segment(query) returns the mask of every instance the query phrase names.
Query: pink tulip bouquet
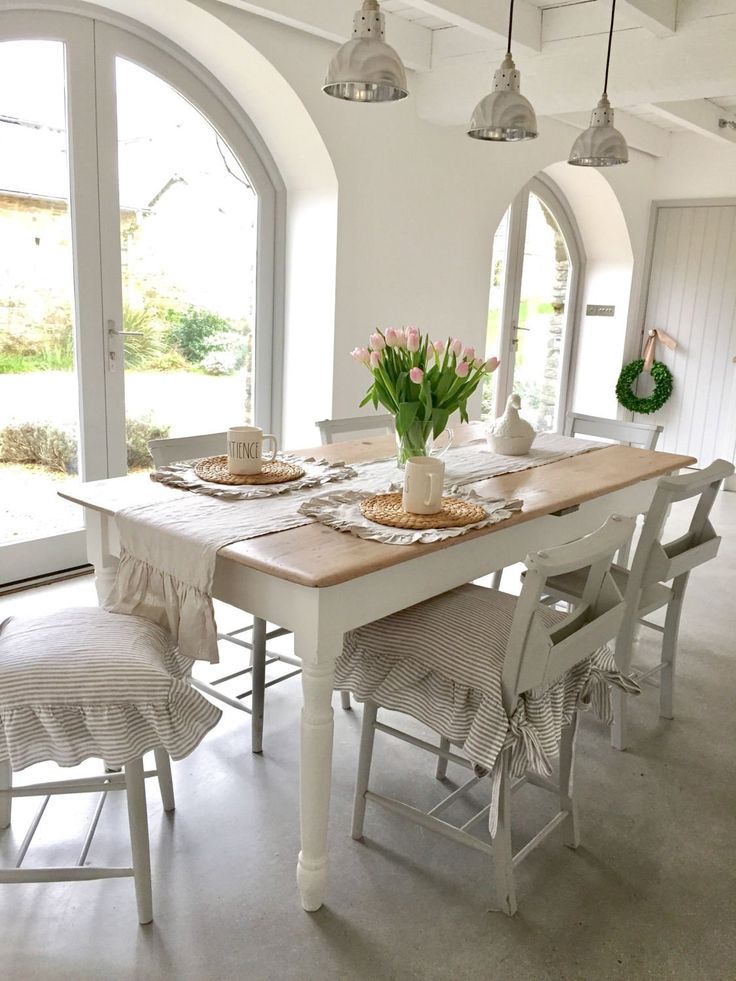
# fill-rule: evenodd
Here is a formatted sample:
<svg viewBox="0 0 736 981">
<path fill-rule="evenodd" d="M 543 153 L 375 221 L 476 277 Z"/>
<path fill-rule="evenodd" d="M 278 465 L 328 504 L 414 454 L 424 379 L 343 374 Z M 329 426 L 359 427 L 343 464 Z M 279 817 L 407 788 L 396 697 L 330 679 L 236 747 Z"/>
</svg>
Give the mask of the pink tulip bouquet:
<svg viewBox="0 0 736 981">
<path fill-rule="evenodd" d="M 428 455 L 433 442 L 446 428 L 450 415 L 458 410 L 462 422 L 468 421 L 467 401 L 486 375 L 494 372 L 500 363 L 496 357 L 485 360 L 476 357 L 475 348 L 465 346 L 457 337 L 434 341 L 414 327 L 398 330 L 389 327 L 385 332 L 378 330 L 369 337 L 369 347 L 355 348 L 351 353 L 353 358 L 367 367 L 373 375 L 373 381 L 360 405 L 372 402 L 376 409 L 379 403 L 394 415 L 399 449 L 399 463 L 402 467 L 408 457 Z"/>
</svg>

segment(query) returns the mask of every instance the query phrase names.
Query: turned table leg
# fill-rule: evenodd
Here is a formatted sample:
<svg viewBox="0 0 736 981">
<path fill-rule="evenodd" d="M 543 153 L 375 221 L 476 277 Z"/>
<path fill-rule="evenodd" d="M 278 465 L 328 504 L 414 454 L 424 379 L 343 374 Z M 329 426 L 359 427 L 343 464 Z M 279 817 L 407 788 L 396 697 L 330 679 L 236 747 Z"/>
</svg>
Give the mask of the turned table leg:
<svg viewBox="0 0 736 981">
<path fill-rule="evenodd" d="M 332 702 L 335 661 L 342 647 L 342 636 L 332 636 L 320 641 L 318 648 L 309 645 L 303 650 L 296 635 L 297 652 L 302 660 L 302 679 L 303 705 L 301 717 L 300 792 L 301 844 L 297 867 L 297 879 L 303 908 L 310 912 L 320 908 L 324 899 L 327 881 L 327 836 L 331 781 L 333 733 L 334 728 Z"/>
</svg>

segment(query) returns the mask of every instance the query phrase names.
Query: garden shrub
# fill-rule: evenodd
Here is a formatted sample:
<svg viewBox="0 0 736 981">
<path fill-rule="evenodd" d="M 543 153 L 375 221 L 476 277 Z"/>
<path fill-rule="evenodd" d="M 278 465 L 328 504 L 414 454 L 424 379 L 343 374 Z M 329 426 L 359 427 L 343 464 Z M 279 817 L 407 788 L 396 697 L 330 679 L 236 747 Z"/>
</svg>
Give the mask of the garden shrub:
<svg viewBox="0 0 736 981">
<path fill-rule="evenodd" d="M 76 473 L 78 469 L 77 452 L 77 441 L 75 433 L 44 423 L 22 423 L 8 425 L 0 431 L 0 461 L 8 463 L 37 464 L 62 473 Z"/>
<path fill-rule="evenodd" d="M 200 366 L 206 357 L 213 352 L 222 351 L 225 341 L 222 335 L 229 334 L 232 330 L 231 324 L 216 313 L 190 305 L 184 310 L 168 310 L 167 317 L 169 323 L 168 334 L 169 340 L 187 362 L 193 365 Z"/>
<path fill-rule="evenodd" d="M 39 465 L 58 472 L 73 474 L 78 473 L 78 444 L 76 432 L 70 429 L 62 429 L 50 423 L 20 423 L 9 425 L 0 430 L 0 462 Z M 126 421 L 126 438 L 127 462 L 130 469 L 148 468 L 151 464 L 151 456 L 147 445 L 149 440 L 168 437 L 171 428 L 157 424 L 148 416 Z"/>
<path fill-rule="evenodd" d="M 165 438 L 169 435 L 170 427 L 159 425 L 152 421 L 151 415 L 140 418 L 126 420 L 126 437 L 127 463 L 129 469 L 138 469 L 150 467 L 152 459 L 147 443 L 152 439 Z"/>
</svg>

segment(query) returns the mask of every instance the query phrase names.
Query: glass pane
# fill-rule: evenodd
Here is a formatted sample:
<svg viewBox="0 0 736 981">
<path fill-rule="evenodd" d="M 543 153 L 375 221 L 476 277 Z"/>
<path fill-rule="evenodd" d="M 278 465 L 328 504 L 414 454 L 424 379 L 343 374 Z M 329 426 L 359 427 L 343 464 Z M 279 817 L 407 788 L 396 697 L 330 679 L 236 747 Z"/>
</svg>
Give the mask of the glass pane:
<svg viewBox="0 0 736 981">
<path fill-rule="evenodd" d="M 515 359 L 513 390 L 522 396 L 522 415 L 539 431 L 552 431 L 557 426 L 568 299 L 571 274 L 571 261 L 563 235 L 553 215 L 540 198 L 530 192 L 528 206 Z"/>
<path fill-rule="evenodd" d="M 129 470 L 150 465 L 146 444 L 150 438 L 212 432 L 253 420 L 253 381 L 258 201 L 248 177 L 219 133 L 177 90 L 145 69 L 119 57 L 117 64 L 118 131 L 124 329 L 137 335 L 125 339 L 125 394 Z"/>
<path fill-rule="evenodd" d="M 83 526 L 81 509 L 60 499 L 56 492 L 78 469 L 78 396 L 74 346 L 74 309 L 66 119 L 65 54 L 61 41 L 0 41 L 0 266 L 0 500 L 0 544 L 16 543 L 77 530 Z"/>
<path fill-rule="evenodd" d="M 504 215 L 494 235 L 492 251 L 492 267 L 488 313 L 485 357 L 499 356 L 500 325 L 506 279 L 506 273 L 508 254 L 508 239 L 511 209 L 509 208 Z M 481 411 L 481 419 L 490 419 L 494 417 L 492 400 L 493 386 L 497 381 L 492 374 L 485 379 L 483 393 Z"/>
</svg>

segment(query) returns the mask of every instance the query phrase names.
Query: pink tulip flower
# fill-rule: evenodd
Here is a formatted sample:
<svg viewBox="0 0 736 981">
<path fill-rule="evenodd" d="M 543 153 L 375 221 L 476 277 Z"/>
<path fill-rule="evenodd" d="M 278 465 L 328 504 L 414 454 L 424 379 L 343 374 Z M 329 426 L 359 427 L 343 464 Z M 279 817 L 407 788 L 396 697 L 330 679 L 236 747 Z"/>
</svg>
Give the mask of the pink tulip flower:
<svg viewBox="0 0 736 981">
<path fill-rule="evenodd" d="M 370 354 L 370 365 L 372 368 L 376 368 L 380 365 L 381 361 L 381 355 L 380 351 L 373 350 Z"/>
<path fill-rule="evenodd" d="M 468 361 L 472 363 L 475 359 L 475 348 L 471 346 L 464 348 L 463 355 L 463 359 Z"/>
<path fill-rule="evenodd" d="M 406 336 L 406 344 L 408 351 L 414 353 L 419 350 L 421 343 L 421 338 L 419 332 L 408 330 Z"/>
<path fill-rule="evenodd" d="M 368 349 L 364 347 L 356 347 L 351 353 L 351 355 L 357 362 L 368 365 L 370 358 L 370 353 Z"/>
<path fill-rule="evenodd" d="M 458 338 L 454 338 L 450 344 L 450 351 L 458 357 L 460 356 L 463 349 L 462 342 Z"/>
<path fill-rule="evenodd" d="M 422 369 L 415 366 L 410 370 L 409 375 L 412 382 L 416 384 L 421 384 L 424 378 L 424 373 Z"/>
<path fill-rule="evenodd" d="M 394 328 L 390 327 L 385 331 L 385 339 L 387 347 L 398 347 L 398 333 Z"/>
<path fill-rule="evenodd" d="M 440 356 L 444 353 L 446 346 L 446 342 L 443 340 L 438 340 L 433 342 L 433 346 L 435 351 L 438 356 Z"/>
<path fill-rule="evenodd" d="M 456 366 L 456 375 L 461 378 L 467 377 L 470 367 L 469 363 L 466 361 L 459 361 Z"/>
<path fill-rule="evenodd" d="M 397 341 L 397 347 L 404 349 L 407 345 L 406 338 L 406 334 L 403 328 L 396 331 Z"/>
<path fill-rule="evenodd" d="M 473 369 L 478 370 L 484 367 L 485 362 L 481 359 L 480 358 L 476 358 L 473 362 Z"/>
<path fill-rule="evenodd" d="M 374 332 L 376 333 L 371 334 L 369 340 L 370 348 L 374 351 L 381 351 L 385 346 L 385 341 L 383 337 L 378 332 Z"/>
<path fill-rule="evenodd" d="M 498 358 L 494 356 L 489 359 L 485 362 L 485 370 L 490 373 L 494 371 L 499 367 L 500 362 Z"/>
</svg>

